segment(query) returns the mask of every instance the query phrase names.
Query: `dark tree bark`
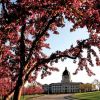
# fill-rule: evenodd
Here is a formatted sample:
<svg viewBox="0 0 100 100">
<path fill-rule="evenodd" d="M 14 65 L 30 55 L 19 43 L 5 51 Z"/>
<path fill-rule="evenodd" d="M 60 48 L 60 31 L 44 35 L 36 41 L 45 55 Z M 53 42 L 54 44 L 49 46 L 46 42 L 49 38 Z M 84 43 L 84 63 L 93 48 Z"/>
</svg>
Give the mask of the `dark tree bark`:
<svg viewBox="0 0 100 100">
<path fill-rule="evenodd" d="M 19 77 L 18 82 L 17 80 L 16 88 L 14 93 L 13 100 L 20 100 L 21 94 L 23 83 L 22 77 Z"/>
</svg>

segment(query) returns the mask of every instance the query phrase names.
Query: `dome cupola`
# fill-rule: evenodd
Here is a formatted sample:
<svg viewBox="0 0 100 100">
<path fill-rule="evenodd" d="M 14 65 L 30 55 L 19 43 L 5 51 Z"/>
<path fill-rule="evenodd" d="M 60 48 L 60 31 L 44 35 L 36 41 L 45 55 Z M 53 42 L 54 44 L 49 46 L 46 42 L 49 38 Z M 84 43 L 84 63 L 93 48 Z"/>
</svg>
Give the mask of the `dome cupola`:
<svg viewBox="0 0 100 100">
<path fill-rule="evenodd" d="M 70 80 L 70 74 L 68 70 L 67 71 L 67 67 L 65 67 L 65 69 L 63 73 L 62 74 L 62 81 L 61 82 L 63 83 L 70 82 L 71 78 Z"/>
<path fill-rule="evenodd" d="M 62 75 L 64 76 L 67 75 L 69 76 L 69 73 L 66 66 L 65 69 Z"/>
</svg>

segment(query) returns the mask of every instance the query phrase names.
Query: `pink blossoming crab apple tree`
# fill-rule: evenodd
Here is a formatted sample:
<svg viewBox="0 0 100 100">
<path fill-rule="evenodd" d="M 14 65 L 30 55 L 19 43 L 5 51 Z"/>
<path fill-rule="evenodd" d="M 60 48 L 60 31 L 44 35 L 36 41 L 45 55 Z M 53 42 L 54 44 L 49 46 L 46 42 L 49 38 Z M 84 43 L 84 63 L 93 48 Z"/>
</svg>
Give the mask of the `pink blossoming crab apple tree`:
<svg viewBox="0 0 100 100">
<path fill-rule="evenodd" d="M 16 1 L 10 0 L 0 0 L 0 5 L 1 9 L 0 14 L 0 79 L 4 79 L 8 78 L 12 84 L 13 88 L 5 93 L 6 94 L 4 98 L 4 100 L 9 100 L 13 95 L 13 100 L 20 100 L 21 93 L 22 89 L 22 86 L 28 81 L 30 82 L 36 79 L 38 72 L 42 70 L 43 73 L 41 75 L 42 78 L 48 74 L 51 74 L 51 71 L 55 71 L 58 69 L 48 65 L 48 63 L 53 63 L 58 61 L 59 59 L 64 60 L 67 58 L 74 59 L 72 60 L 78 59 L 78 67 L 75 72 L 74 74 L 76 74 L 80 69 L 81 71 L 84 67 L 90 76 L 94 74 L 88 67 L 87 65 L 89 64 L 93 67 L 92 54 L 95 58 L 96 64 L 100 66 L 100 61 L 98 56 L 94 49 L 92 47 L 96 47 L 100 50 L 100 34 L 99 36 L 100 30 L 100 1 L 98 0 L 14 0 Z M 53 32 L 55 34 L 59 34 L 59 33 L 56 28 L 63 27 L 64 27 L 64 20 L 66 19 L 73 23 L 73 27 L 70 31 L 75 31 L 75 29 L 80 28 L 86 27 L 88 29 L 89 33 L 89 38 L 84 40 L 77 40 L 77 44 L 76 46 L 72 46 L 63 51 L 57 51 L 48 56 L 44 53 L 42 49 L 45 48 L 49 48 L 49 44 L 46 43 L 46 41 L 49 37 L 50 35 L 49 30 Z M 84 57 L 82 54 L 85 48 L 86 51 L 87 49 L 87 57 Z"/>
<path fill-rule="evenodd" d="M 32 85 L 25 87 L 23 87 L 22 92 L 23 95 L 28 95 L 39 94 L 44 93 L 44 90 L 41 84 L 39 83 L 33 83 Z"/>
</svg>

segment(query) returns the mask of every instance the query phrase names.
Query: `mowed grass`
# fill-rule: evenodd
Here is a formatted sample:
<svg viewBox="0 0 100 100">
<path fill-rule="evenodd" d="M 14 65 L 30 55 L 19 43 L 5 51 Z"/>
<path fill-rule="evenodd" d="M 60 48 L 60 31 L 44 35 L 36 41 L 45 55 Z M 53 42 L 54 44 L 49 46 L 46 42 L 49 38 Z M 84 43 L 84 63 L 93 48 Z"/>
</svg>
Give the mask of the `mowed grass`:
<svg viewBox="0 0 100 100">
<path fill-rule="evenodd" d="M 23 95 L 25 96 L 21 96 L 21 100 L 27 100 L 31 98 L 34 98 L 34 95 Z"/>
<path fill-rule="evenodd" d="M 95 91 L 97 92 L 91 92 L 81 93 L 77 93 L 74 95 L 73 96 L 73 97 L 78 99 L 79 100 L 100 100 L 100 91 Z"/>
</svg>

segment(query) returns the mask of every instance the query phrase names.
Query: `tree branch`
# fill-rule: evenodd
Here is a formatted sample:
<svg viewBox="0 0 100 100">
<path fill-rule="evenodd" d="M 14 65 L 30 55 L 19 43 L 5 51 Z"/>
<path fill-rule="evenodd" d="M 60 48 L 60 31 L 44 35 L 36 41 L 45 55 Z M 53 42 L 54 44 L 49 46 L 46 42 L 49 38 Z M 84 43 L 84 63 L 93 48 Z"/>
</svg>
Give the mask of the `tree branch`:
<svg viewBox="0 0 100 100">
<path fill-rule="evenodd" d="M 2 3 L 2 7 L 6 18 L 7 16 L 8 18 L 8 14 L 7 11 L 3 2 Z"/>
<path fill-rule="evenodd" d="M 40 34 L 39 32 L 32 44 L 32 46 L 29 51 L 29 54 L 25 63 L 26 66 L 27 64 L 31 58 L 32 56 L 33 51 L 35 48 L 35 47 L 39 40 L 45 33 L 48 29 L 51 23 L 53 23 L 56 18 L 58 15 L 58 13 L 55 17 L 54 15 L 53 18 L 49 20 L 48 24 L 44 27 L 46 28 L 43 28 L 42 32 Z"/>
<path fill-rule="evenodd" d="M 51 56 L 47 58 L 43 59 L 45 58 L 40 59 L 37 63 L 35 63 L 33 68 L 29 69 L 25 75 L 24 74 L 25 80 L 26 81 L 27 80 L 29 76 L 32 72 L 34 70 L 40 65 L 43 64 L 48 63 L 53 60 L 55 59 L 59 59 L 63 57 L 69 58 L 72 59 L 76 59 L 80 54 L 83 47 L 86 48 L 85 42 L 88 41 L 86 40 L 88 39 L 84 40 L 81 42 L 80 42 L 78 46 L 74 47 L 75 48 L 79 48 L 79 52 L 74 56 L 69 55 L 69 53 L 67 53 L 71 50 L 70 49 L 68 50 L 62 51 L 64 52 L 58 51 L 55 53 L 51 54 Z"/>
<path fill-rule="evenodd" d="M 21 61 L 20 59 L 21 63 L 20 61 L 21 68 L 23 66 L 24 68 L 25 60 L 25 42 L 24 44 L 25 39 L 24 32 L 25 32 L 26 24 L 24 24 L 21 29 L 21 33 L 20 44 L 20 57 Z"/>
</svg>

